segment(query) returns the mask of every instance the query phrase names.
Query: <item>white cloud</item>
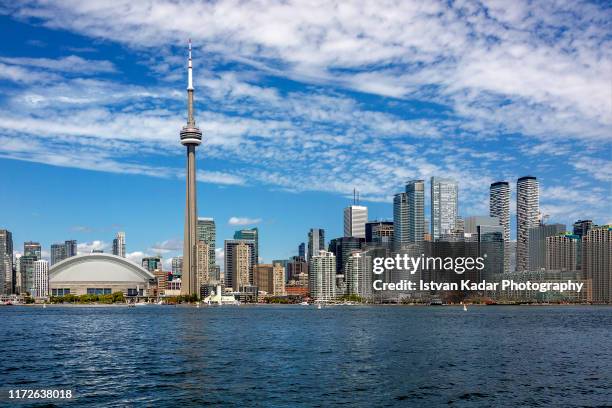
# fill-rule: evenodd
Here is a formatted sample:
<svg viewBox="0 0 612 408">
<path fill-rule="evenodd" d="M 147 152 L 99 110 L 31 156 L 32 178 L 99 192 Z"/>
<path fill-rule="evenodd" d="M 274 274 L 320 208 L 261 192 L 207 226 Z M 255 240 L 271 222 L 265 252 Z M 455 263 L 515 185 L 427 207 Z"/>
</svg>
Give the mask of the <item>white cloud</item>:
<svg viewBox="0 0 612 408">
<path fill-rule="evenodd" d="M 229 218 L 228 223 L 229 225 L 238 226 L 252 225 L 260 223 L 263 220 L 260 218 L 238 217 L 233 216 Z"/>
<path fill-rule="evenodd" d="M 95 241 L 87 242 L 77 243 L 77 254 L 79 255 L 92 253 L 93 250 L 102 250 L 107 253 L 111 247 L 109 243 L 99 240 L 93 240 Z"/>
<path fill-rule="evenodd" d="M 113 63 L 109 61 L 101 60 L 89 60 L 73 55 L 56 59 L 47 58 L 0 57 L 0 62 L 12 65 L 53 71 L 73 73 L 78 73 L 82 75 L 90 75 L 100 73 L 113 73 L 117 71 Z"/>
</svg>

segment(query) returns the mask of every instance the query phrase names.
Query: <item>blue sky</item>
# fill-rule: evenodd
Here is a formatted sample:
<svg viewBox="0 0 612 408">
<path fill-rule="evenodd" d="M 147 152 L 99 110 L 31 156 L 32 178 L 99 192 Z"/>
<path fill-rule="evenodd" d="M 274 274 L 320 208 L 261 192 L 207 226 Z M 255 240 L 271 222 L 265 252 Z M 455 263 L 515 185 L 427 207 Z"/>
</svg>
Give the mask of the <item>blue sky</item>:
<svg viewBox="0 0 612 408">
<path fill-rule="evenodd" d="M 342 208 L 351 202 L 353 187 L 358 189 L 372 219 L 392 217 L 391 198 L 408 179 L 450 175 L 459 181 L 461 216 L 488 213 L 488 185 L 495 180 L 509 180 L 513 188 L 517 177 L 529 174 L 540 178 L 542 211 L 550 220 L 568 224 L 581 217 L 600 223 L 611 222 L 612 148 L 612 12 L 604 3 L 516 2 L 506 9 L 503 2 L 321 2 L 318 7 L 290 1 L 279 4 L 265 0 L 242 5 L 223 0 L 212 3 L 135 2 L 19 1 L 0 7 L 0 191 L 1 226 L 13 231 L 17 250 L 24 240 L 39 240 L 47 251 L 51 242 L 78 239 L 82 253 L 99 246 L 107 249 L 116 231 L 125 230 L 131 259 L 160 252 L 166 259 L 180 252 L 184 212 L 184 151 L 177 132 L 185 121 L 186 39 L 193 38 L 197 122 L 205 136 L 198 152 L 198 215 L 215 217 L 218 228 L 218 248 L 237 228 L 257 225 L 261 230 L 261 255 L 265 261 L 294 255 L 311 227 L 326 228 L 327 239 L 342 235 Z"/>
</svg>

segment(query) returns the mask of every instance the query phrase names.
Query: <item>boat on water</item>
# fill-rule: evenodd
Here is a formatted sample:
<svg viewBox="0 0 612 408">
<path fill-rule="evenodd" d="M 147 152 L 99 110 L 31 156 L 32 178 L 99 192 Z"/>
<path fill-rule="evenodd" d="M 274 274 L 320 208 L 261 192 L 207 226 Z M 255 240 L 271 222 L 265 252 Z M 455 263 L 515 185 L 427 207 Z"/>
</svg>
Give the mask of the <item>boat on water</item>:
<svg viewBox="0 0 612 408">
<path fill-rule="evenodd" d="M 468 310 L 466 304 L 463 304 L 463 310 L 466 311 Z"/>
<path fill-rule="evenodd" d="M 309 304 L 308 302 L 304 301 L 299 304 L 303 306 L 308 306 Z"/>
<path fill-rule="evenodd" d="M 134 304 L 136 306 L 145 306 L 149 304 L 146 302 L 139 302 Z"/>
<path fill-rule="evenodd" d="M 317 309 L 321 309 L 322 307 L 321 303 L 318 303 L 317 305 Z"/>
<path fill-rule="evenodd" d="M 443 304 L 442 300 L 435 298 L 437 299 L 432 299 L 430 303 L 428 304 L 431 306 L 442 306 Z"/>
</svg>

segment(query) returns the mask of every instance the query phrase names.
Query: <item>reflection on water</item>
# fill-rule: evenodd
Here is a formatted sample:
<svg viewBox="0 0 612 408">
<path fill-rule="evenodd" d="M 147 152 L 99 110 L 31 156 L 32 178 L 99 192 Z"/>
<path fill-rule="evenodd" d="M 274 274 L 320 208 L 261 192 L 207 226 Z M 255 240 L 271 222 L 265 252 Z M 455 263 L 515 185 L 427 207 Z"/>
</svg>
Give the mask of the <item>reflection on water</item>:
<svg viewBox="0 0 612 408">
<path fill-rule="evenodd" d="M 332 307 L 321 309 L 299 306 L 254 306 L 201 309 L 152 305 L 140 308 L 112 307 L 0 307 L 2 356 L 0 368 L 3 389 L 73 389 L 77 397 L 70 405 L 105 407 L 124 406 L 199 406 L 203 404 L 261 406 L 407 406 L 451 405 L 456 406 L 603 406 L 610 403 L 612 324 L 612 307 L 532 307 L 474 306 L 466 313 L 459 307 Z"/>
</svg>

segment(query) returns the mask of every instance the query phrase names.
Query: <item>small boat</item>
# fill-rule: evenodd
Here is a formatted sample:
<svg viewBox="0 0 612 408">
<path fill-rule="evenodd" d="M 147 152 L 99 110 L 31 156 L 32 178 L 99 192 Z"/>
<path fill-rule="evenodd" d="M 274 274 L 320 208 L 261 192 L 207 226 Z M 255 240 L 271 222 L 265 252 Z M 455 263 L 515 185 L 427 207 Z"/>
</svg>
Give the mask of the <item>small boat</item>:
<svg viewBox="0 0 612 408">
<path fill-rule="evenodd" d="M 317 309 L 322 309 L 322 307 L 321 303 L 318 303 L 317 305 Z"/>
<path fill-rule="evenodd" d="M 196 308 L 200 308 L 200 304 L 198 301 L 196 304 Z"/>
<path fill-rule="evenodd" d="M 46 304 L 43 303 L 43 309 L 46 309 Z"/>
<path fill-rule="evenodd" d="M 299 304 L 303 306 L 308 306 L 309 305 L 308 302 L 304 301 Z"/>
<path fill-rule="evenodd" d="M 134 304 L 136 305 L 134 306 L 145 306 L 149 303 L 145 302 L 139 302 Z"/>
<path fill-rule="evenodd" d="M 468 310 L 466 304 L 463 304 L 463 310 L 466 311 Z"/>
</svg>

